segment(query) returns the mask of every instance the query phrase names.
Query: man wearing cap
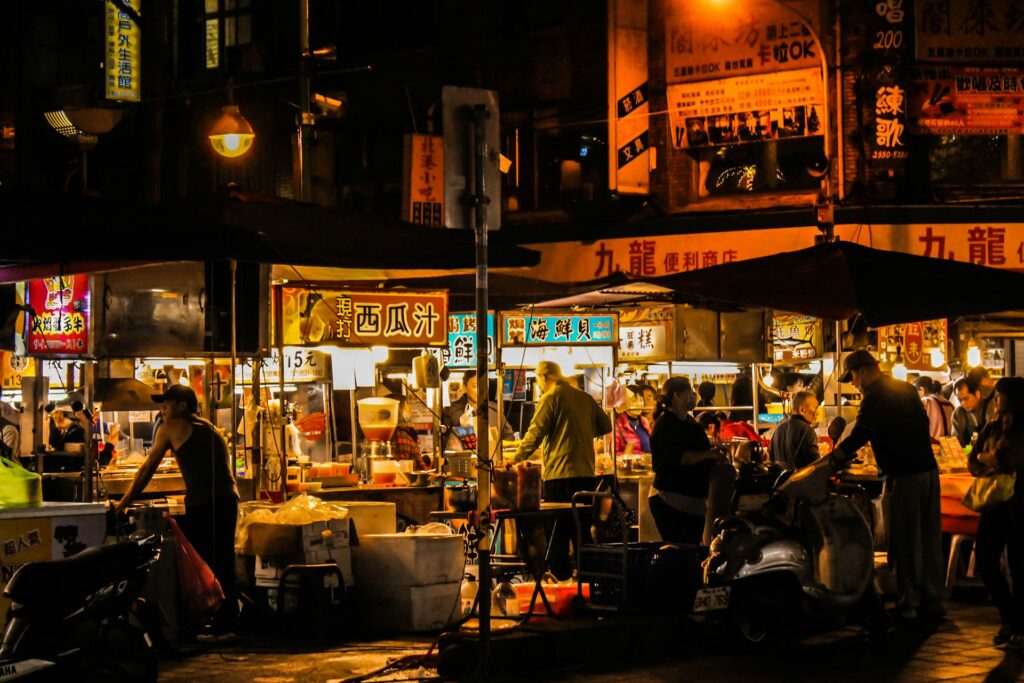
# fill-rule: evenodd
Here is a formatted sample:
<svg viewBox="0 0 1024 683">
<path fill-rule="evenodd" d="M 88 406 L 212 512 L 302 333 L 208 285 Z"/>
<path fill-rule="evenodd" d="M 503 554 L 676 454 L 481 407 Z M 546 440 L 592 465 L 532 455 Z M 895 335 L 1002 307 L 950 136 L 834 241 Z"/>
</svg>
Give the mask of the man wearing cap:
<svg viewBox="0 0 1024 683">
<path fill-rule="evenodd" d="M 85 432 L 83 428 L 77 421 L 72 419 L 71 407 L 59 406 L 52 411 L 48 445 L 52 451 L 64 451 L 67 444 L 81 444 L 85 442 Z"/>
<path fill-rule="evenodd" d="M 612 428 L 611 419 L 590 395 L 572 386 L 563 378 L 560 367 L 555 363 L 547 360 L 539 362 L 536 371 L 537 382 L 542 395 L 528 430 L 517 449 L 515 461 L 528 460 L 540 446 L 543 460 L 543 500 L 551 502 L 569 502 L 577 491 L 593 491 L 596 485 L 594 439 L 610 432 Z M 572 573 L 568 552 L 569 546 L 569 530 L 560 525 L 551 543 L 550 567 L 558 579 L 569 578 Z M 588 530 L 584 529 L 585 541 L 589 536 Z"/>
<path fill-rule="evenodd" d="M 877 360 L 866 350 L 857 350 L 847 356 L 841 381 L 853 383 L 863 394 L 856 424 L 850 435 L 837 446 L 832 457 L 843 464 L 856 457 L 858 449 L 870 441 L 879 467 L 886 478 L 883 502 L 890 564 L 894 569 L 899 590 L 898 613 L 903 618 L 944 616 L 946 611 L 941 530 L 941 519 L 938 469 L 931 447 L 928 417 L 914 386 L 882 374 Z"/>
<path fill-rule="evenodd" d="M 210 422 L 198 416 L 198 398 L 190 387 L 174 384 L 163 393 L 152 397 L 159 406 L 163 422 L 156 431 L 151 449 L 127 492 L 115 506 L 116 512 L 122 512 L 145 489 L 169 449 L 174 455 L 186 487 L 185 503 L 186 513 L 181 522 L 182 531 L 214 572 L 225 594 L 225 600 L 215 619 L 214 630 L 224 632 L 231 629 L 237 616 L 234 564 L 234 545 L 238 508 L 238 493 L 232 474 L 229 453 L 225 440 Z"/>
</svg>

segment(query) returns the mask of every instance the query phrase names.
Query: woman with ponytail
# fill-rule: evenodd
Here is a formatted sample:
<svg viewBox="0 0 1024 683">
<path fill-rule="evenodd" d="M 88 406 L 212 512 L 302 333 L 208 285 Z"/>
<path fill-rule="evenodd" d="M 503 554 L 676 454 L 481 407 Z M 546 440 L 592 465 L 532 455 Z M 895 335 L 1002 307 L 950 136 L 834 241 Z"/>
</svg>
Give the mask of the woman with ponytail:
<svg viewBox="0 0 1024 683">
<path fill-rule="evenodd" d="M 663 541 L 696 544 L 701 542 L 705 526 L 706 503 L 711 475 L 716 462 L 723 457 L 711 449 L 711 444 L 704 430 L 690 414 L 698 399 L 688 378 L 673 377 L 666 381 L 659 404 L 659 416 L 655 423 L 652 436 L 652 457 L 655 479 L 650 491 L 649 506 Z"/>
</svg>

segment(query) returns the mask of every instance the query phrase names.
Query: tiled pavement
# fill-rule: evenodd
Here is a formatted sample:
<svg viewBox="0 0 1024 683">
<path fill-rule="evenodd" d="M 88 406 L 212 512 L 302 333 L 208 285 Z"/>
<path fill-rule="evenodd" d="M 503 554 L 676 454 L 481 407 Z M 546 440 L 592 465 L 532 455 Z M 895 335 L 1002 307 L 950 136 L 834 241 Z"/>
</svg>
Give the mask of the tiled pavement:
<svg viewBox="0 0 1024 683">
<path fill-rule="evenodd" d="M 1024 669 L 1024 655 L 995 649 L 990 642 L 999 624 L 994 608 L 987 605 L 952 603 L 949 619 L 934 628 L 901 626 L 876 643 L 854 628 L 780 644 L 760 652 L 742 651 L 730 642 L 702 636 L 667 636 L 680 639 L 676 654 L 670 659 L 628 664 L 616 663 L 617 653 L 602 653 L 606 658 L 598 665 L 528 677 L 533 681 L 601 682 L 610 681 L 714 681 L 718 683 L 749 683 L 753 681 L 838 681 L 856 683 L 947 681 L 1006 683 L 1019 680 Z M 411 638 L 395 640 L 355 643 L 324 650 L 289 647 L 274 648 L 268 640 L 196 654 L 178 662 L 163 662 L 160 681 L 250 681 L 262 683 L 337 681 L 373 671 L 401 655 L 425 652 L 431 639 Z M 430 676 L 430 672 L 420 669 L 417 676 Z"/>
<path fill-rule="evenodd" d="M 729 644 L 705 642 L 668 661 L 662 661 L 639 668 L 600 671 L 593 669 L 547 676 L 542 680 L 578 683 L 673 681 L 714 681 L 718 683 L 749 683 L 753 681 L 834 681 L 854 683 L 949 681 L 1001 683 L 1021 680 L 1024 669 L 1024 653 L 1005 652 L 994 647 L 991 640 L 998 627 L 998 618 L 992 606 L 952 603 L 949 618 L 934 628 L 900 625 L 879 642 L 872 642 L 858 629 L 853 628 L 778 645 L 759 653 L 744 652 Z"/>
</svg>

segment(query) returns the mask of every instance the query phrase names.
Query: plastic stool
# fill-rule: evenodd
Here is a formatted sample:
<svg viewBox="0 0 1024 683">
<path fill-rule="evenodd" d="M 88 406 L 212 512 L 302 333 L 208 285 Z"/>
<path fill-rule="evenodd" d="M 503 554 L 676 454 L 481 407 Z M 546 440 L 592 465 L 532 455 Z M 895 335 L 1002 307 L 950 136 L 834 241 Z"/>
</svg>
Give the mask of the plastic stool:
<svg viewBox="0 0 1024 683">
<path fill-rule="evenodd" d="M 277 601 L 277 614 L 290 616 L 299 630 L 303 631 L 310 637 L 322 642 L 330 641 L 332 635 L 339 634 L 344 605 L 345 587 L 344 578 L 337 564 L 327 563 L 308 565 L 288 565 L 279 578 Z M 296 600 L 294 612 L 285 613 L 286 592 L 295 592 Z M 291 577 L 298 578 L 298 586 L 293 582 L 289 583 Z"/>
<path fill-rule="evenodd" d="M 963 583 L 959 580 L 958 572 L 960 556 L 964 542 L 971 542 L 972 544 L 966 577 L 974 579 L 975 563 L 975 536 L 972 534 L 953 534 L 951 538 L 950 550 L 946 581 L 946 589 L 950 590 L 959 583 Z"/>
</svg>

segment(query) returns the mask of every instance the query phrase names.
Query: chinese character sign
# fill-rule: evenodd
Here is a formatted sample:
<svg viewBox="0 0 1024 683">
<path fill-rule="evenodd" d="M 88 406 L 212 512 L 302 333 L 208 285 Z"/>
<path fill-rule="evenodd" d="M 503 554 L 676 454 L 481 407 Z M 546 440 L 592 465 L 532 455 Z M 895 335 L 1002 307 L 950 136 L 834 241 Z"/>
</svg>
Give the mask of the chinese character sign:
<svg viewBox="0 0 1024 683">
<path fill-rule="evenodd" d="M 141 99 L 141 32 L 139 27 L 129 14 L 118 8 L 114 3 L 108 0 L 104 3 L 105 9 L 105 88 L 106 98 L 110 100 L 137 102 Z M 132 8 L 137 14 L 141 12 L 141 0 L 124 0 L 125 4 Z"/>
<path fill-rule="evenodd" d="M 502 315 L 502 346 L 528 345 L 547 346 L 570 345 L 613 345 L 617 343 L 617 314 L 533 314 L 507 313 Z"/>
<path fill-rule="evenodd" d="M 818 67 L 821 59 L 820 46 L 805 23 L 799 19 L 796 11 L 759 4 L 756 11 L 747 9 L 735 2 L 728 7 L 703 6 L 699 3 L 675 3 L 680 11 L 666 19 L 666 82 L 670 84 L 761 73 L 775 72 L 804 67 Z M 816 10 L 815 4 L 807 2 L 795 2 L 802 14 L 811 16 Z"/>
<path fill-rule="evenodd" d="M 447 292 L 405 290 L 392 292 L 281 287 L 283 344 L 296 346 L 329 345 L 349 347 L 388 346 L 408 347 L 427 346 L 445 346 L 447 342 Z"/>
<path fill-rule="evenodd" d="M 777 362 L 797 361 L 817 358 L 822 355 L 822 327 L 820 319 L 808 316 L 777 313 L 773 315 L 772 334 L 773 360 Z"/>
<path fill-rule="evenodd" d="M 756 75 L 749 75 L 668 86 L 667 91 L 673 146 L 679 149 L 823 134 L 821 115 L 823 96 L 820 68 L 811 68 Z"/>
<path fill-rule="evenodd" d="M 932 135 L 1024 135 L 1024 70 L 1012 68 L 926 66 L 916 70 L 908 105 L 908 115 L 913 132 Z"/>
<path fill-rule="evenodd" d="M 475 313 L 453 313 L 448 315 L 448 345 L 443 354 L 444 364 L 451 368 L 475 368 L 477 363 L 477 323 Z M 487 321 L 488 367 L 495 368 L 495 325 L 493 312 L 490 312 Z"/>
<path fill-rule="evenodd" d="M 28 281 L 28 302 L 34 311 L 27 322 L 28 353 L 37 356 L 81 356 L 89 354 L 89 331 L 90 301 L 87 275 L 60 276 Z"/>
<path fill-rule="evenodd" d="M 311 348 L 291 347 L 286 346 L 284 350 L 285 382 L 290 383 L 324 381 L 330 376 L 327 370 L 327 354 Z M 261 381 L 272 384 L 279 381 L 280 365 L 278 348 L 272 348 L 270 356 L 263 359 L 261 367 Z M 235 367 L 236 382 L 248 384 L 252 382 L 253 368 L 251 361 L 243 360 Z"/>
<path fill-rule="evenodd" d="M 441 136 L 417 134 L 405 135 L 405 176 L 403 180 L 403 220 L 439 227 L 443 226 L 444 214 L 444 142 Z"/>
<path fill-rule="evenodd" d="M 890 361 L 895 359 L 897 354 L 901 355 L 908 370 L 934 370 L 938 368 L 932 364 L 931 350 L 936 349 L 941 352 L 944 365 L 947 353 L 948 335 L 947 319 L 930 320 L 882 327 L 878 328 L 878 347 L 881 352 L 885 353 Z"/>
<path fill-rule="evenodd" d="M 1001 2 L 994 0 L 921 0 L 917 5 L 915 46 L 918 60 L 936 62 L 961 63 L 1024 63 L 1024 9 L 1018 1 L 1012 0 Z"/>
<path fill-rule="evenodd" d="M 619 330 L 619 359 L 624 361 L 637 360 L 649 361 L 667 359 L 668 355 L 666 351 L 667 346 L 668 328 L 663 324 L 651 324 L 647 325 L 637 325 L 621 326 Z"/>
</svg>

